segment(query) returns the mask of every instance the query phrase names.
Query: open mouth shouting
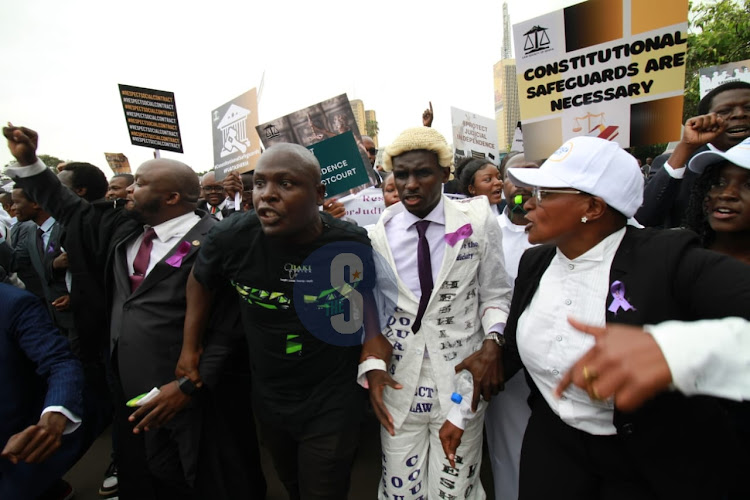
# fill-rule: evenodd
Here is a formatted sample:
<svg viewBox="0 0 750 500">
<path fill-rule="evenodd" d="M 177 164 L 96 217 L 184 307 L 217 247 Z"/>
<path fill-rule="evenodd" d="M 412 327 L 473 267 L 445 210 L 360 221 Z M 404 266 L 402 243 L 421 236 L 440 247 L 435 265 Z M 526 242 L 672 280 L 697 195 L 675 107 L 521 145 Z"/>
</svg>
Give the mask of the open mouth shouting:
<svg viewBox="0 0 750 500">
<path fill-rule="evenodd" d="M 269 226 L 273 225 L 277 223 L 283 218 L 281 214 L 277 211 L 269 207 L 260 207 L 256 209 L 256 213 L 261 222 L 265 226 Z"/>
<path fill-rule="evenodd" d="M 734 126 L 726 128 L 725 134 L 730 138 L 739 140 L 750 136 L 750 125 L 737 125 L 739 126 Z"/>
</svg>

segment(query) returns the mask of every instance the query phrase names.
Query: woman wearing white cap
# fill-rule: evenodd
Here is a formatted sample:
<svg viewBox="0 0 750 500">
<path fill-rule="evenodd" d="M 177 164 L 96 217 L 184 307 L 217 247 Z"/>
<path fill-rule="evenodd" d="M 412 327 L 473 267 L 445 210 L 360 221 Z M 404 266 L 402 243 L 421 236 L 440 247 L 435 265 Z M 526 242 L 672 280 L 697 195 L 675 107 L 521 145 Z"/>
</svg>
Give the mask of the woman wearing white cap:
<svg viewBox="0 0 750 500">
<path fill-rule="evenodd" d="M 526 251 L 521 261 L 506 331 L 507 343 L 504 355 L 506 379 L 523 365 L 532 390 L 529 402 L 533 411 L 523 440 L 519 499 L 693 499 L 722 498 L 731 475 L 733 434 L 715 400 L 689 399 L 676 392 L 663 392 L 633 413 L 619 412 L 613 399 L 602 400 L 597 391 L 598 372 L 583 366 L 586 390 L 570 385 L 558 399 L 555 390 L 566 371 L 594 345 L 594 339 L 570 326 L 568 317 L 603 327 L 607 322 L 642 325 L 671 320 L 689 320 L 730 316 L 750 317 L 750 268 L 733 259 L 702 249 L 693 232 L 644 230 L 625 225 L 642 203 L 643 178 L 634 158 L 614 143 L 591 137 L 577 137 L 564 144 L 538 169 L 508 169 L 508 174 L 514 185 L 532 187 L 533 197 L 525 204 L 530 242 L 544 244 Z"/>
<path fill-rule="evenodd" d="M 750 138 L 724 152 L 718 151 L 707 151 L 697 154 L 690 162 L 688 168 L 701 175 L 696 179 L 691 195 L 685 224 L 700 235 L 704 246 L 712 250 L 729 255 L 750 264 Z"/>
</svg>

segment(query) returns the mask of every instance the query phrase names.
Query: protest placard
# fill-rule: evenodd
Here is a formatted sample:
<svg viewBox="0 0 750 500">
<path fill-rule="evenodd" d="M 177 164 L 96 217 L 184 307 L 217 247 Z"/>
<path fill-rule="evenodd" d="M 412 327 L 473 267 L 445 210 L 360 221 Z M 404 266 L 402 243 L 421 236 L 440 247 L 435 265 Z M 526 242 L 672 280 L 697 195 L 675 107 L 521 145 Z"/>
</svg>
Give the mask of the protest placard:
<svg viewBox="0 0 750 500">
<path fill-rule="evenodd" d="M 524 150 L 528 159 L 544 159 L 566 140 L 579 135 L 589 135 L 615 141 L 624 147 L 666 142 L 680 138 L 687 43 L 687 0 L 589 0 L 582 3 L 514 25 L 514 38 L 521 117 L 523 125 Z"/>
<path fill-rule="evenodd" d="M 249 91 L 235 98 L 212 111 L 212 121 L 214 164 L 215 177 L 217 181 L 223 180 L 229 172 L 236 172 L 241 173 L 253 170 L 261 154 L 260 141 L 256 129 L 258 123 L 257 100 L 256 88 Z"/>
<path fill-rule="evenodd" d="M 106 161 L 112 171 L 116 174 L 130 174 L 131 170 L 128 158 L 124 154 L 120 153 L 104 153 Z"/>
<path fill-rule="evenodd" d="M 470 157 L 486 159 L 493 164 L 498 165 L 497 129 L 495 120 L 453 107 L 451 107 L 451 114 L 455 163 L 461 158 Z"/>
<path fill-rule="evenodd" d="M 366 173 L 368 180 L 360 186 L 356 186 L 357 189 L 378 183 L 378 177 L 371 166 L 365 149 L 362 144 L 361 137 L 347 94 L 343 94 L 257 126 L 256 129 L 264 146 L 267 148 L 276 143 L 296 143 L 307 147 L 346 132 L 351 132 L 358 148 L 362 162 L 362 167 Z"/>
<path fill-rule="evenodd" d="M 174 97 L 174 93 L 119 84 L 119 89 L 131 143 L 135 145 L 182 153 L 183 151 Z"/>
<path fill-rule="evenodd" d="M 314 153 L 321 166 L 321 172 L 322 182 L 326 188 L 325 199 L 330 198 L 367 184 L 368 179 L 361 156 L 352 132 L 348 131 L 306 147 Z"/>
<path fill-rule="evenodd" d="M 750 83 L 750 60 L 744 60 L 725 64 L 703 68 L 699 70 L 699 90 L 701 99 L 709 92 L 713 89 L 725 83 L 740 81 Z"/>
<path fill-rule="evenodd" d="M 346 212 L 345 217 L 354 220 L 360 227 L 376 224 L 385 207 L 384 199 L 382 190 L 378 187 L 370 187 L 351 195 L 346 196 L 339 199 L 344 205 Z"/>
</svg>

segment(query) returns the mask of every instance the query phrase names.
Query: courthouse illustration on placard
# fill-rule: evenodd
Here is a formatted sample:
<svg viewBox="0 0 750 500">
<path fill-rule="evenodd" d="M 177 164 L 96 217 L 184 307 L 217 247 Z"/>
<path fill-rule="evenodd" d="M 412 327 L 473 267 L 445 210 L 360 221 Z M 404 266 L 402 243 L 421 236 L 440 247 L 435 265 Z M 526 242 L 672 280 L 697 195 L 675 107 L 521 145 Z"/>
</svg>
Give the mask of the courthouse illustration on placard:
<svg viewBox="0 0 750 500">
<path fill-rule="evenodd" d="M 247 117 L 251 114 L 250 110 L 241 107 L 232 103 L 217 127 L 222 133 L 223 147 L 219 154 L 223 158 L 237 151 L 245 153 L 250 146 L 250 142 L 247 136 Z"/>
</svg>

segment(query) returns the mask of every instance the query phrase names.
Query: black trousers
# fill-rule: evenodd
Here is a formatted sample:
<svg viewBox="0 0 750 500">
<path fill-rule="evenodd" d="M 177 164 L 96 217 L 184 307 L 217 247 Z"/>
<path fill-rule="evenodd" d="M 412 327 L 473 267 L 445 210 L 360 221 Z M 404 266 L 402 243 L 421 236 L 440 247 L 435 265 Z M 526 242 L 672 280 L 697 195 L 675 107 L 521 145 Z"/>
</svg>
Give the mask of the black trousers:
<svg viewBox="0 0 750 500">
<path fill-rule="evenodd" d="M 523 442 L 521 455 L 519 489 L 519 500 L 546 500 L 552 498 L 556 500 L 647 500 L 656 498 L 644 480 L 639 475 L 617 435 L 607 436 L 592 435 L 569 426 L 560 419 L 540 396 L 535 399 Z"/>
<path fill-rule="evenodd" d="M 185 453 L 177 444 L 178 439 L 189 439 L 181 434 L 189 433 L 193 430 L 182 420 L 186 418 L 185 409 L 164 427 L 136 435 L 131 432 L 134 426 L 127 418 L 136 410 L 125 405 L 127 401 L 120 382 L 117 362 L 113 363 L 115 412 L 115 420 L 112 433 L 117 433 L 118 451 L 118 497 L 123 500 L 178 500 L 199 498 L 194 489 L 186 480 L 182 465 Z"/>
<path fill-rule="evenodd" d="M 360 422 L 357 418 L 350 421 L 343 421 L 331 432 L 308 431 L 316 425 L 309 425 L 297 430 L 286 429 L 267 422 L 258 421 L 262 442 L 271 454 L 279 479 L 284 485 L 291 500 L 346 500 L 349 489 L 352 465 L 359 441 Z"/>
<path fill-rule="evenodd" d="M 519 500 L 549 499 L 568 500 L 669 500 L 676 498 L 683 500 L 725 500 L 733 470 L 728 435 L 717 432 L 724 423 L 721 419 L 711 418 L 691 428 L 684 434 L 664 431 L 663 427 L 641 427 L 636 441 L 633 436 L 596 436 L 576 429 L 564 423 L 549 407 L 542 396 L 531 397 L 532 414 L 523 440 L 520 469 Z M 706 435 L 715 436 L 715 452 L 706 451 Z"/>
</svg>

